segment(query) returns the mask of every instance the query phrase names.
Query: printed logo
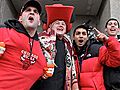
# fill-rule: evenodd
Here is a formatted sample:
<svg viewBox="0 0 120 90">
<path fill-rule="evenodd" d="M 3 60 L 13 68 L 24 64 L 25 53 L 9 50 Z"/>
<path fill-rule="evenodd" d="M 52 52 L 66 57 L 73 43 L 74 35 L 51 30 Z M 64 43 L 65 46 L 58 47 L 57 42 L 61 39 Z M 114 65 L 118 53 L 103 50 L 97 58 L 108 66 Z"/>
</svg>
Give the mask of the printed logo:
<svg viewBox="0 0 120 90">
<path fill-rule="evenodd" d="M 21 53 L 22 53 L 21 57 L 21 61 L 23 64 L 23 69 L 27 70 L 29 66 L 35 64 L 35 63 L 38 58 L 38 56 L 33 54 L 29 54 L 31 53 L 24 50 L 22 50 Z"/>
</svg>

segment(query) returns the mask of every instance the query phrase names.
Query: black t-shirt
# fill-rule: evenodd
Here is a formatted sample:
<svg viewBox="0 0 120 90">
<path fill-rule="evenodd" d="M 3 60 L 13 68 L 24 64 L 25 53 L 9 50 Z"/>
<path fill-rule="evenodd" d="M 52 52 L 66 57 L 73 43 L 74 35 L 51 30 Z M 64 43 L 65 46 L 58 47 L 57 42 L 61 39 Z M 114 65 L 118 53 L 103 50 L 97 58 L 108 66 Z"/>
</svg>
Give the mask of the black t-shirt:
<svg viewBox="0 0 120 90">
<path fill-rule="evenodd" d="M 58 39 L 57 38 L 56 44 L 57 54 L 56 52 L 55 62 L 58 67 L 55 67 L 55 70 L 53 76 L 45 80 L 37 81 L 33 86 L 31 89 L 32 90 L 64 90 L 65 81 L 66 71 L 65 56 L 65 45 L 63 41 Z"/>
</svg>

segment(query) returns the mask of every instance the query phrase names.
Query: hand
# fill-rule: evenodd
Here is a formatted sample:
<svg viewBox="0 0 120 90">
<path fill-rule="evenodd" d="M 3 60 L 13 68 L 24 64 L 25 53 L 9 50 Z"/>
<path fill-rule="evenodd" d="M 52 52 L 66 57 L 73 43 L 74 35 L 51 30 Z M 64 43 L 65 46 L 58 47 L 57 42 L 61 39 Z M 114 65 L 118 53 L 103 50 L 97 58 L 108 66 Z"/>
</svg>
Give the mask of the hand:
<svg viewBox="0 0 120 90">
<path fill-rule="evenodd" d="M 51 30 L 49 27 L 47 30 L 48 35 L 49 33 L 50 35 Z"/>
<path fill-rule="evenodd" d="M 4 54 L 6 48 L 5 47 L 5 43 L 4 42 L 0 42 L 0 55 L 1 57 L 3 53 Z"/>
<path fill-rule="evenodd" d="M 48 64 L 47 67 L 44 68 L 44 73 L 42 77 L 43 79 L 47 79 L 48 77 L 52 77 L 54 72 L 54 66 L 56 65 L 52 64 Z"/>
<path fill-rule="evenodd" d="M 108 37 L 103 33 L 102 33 L 94 27 L 93 30 L 95 30 L 97 33 L 97 37 L 96 35 L 97 40 L 103 41 L 103 42 L 109 39 L 109 37 Z"/>
<path fill-rule="evenodd" d="M 51 35 L 55 35 L 56 37 L 56 32 L 50 28 L 47 29 L 47 34 Z"/>
</svg>

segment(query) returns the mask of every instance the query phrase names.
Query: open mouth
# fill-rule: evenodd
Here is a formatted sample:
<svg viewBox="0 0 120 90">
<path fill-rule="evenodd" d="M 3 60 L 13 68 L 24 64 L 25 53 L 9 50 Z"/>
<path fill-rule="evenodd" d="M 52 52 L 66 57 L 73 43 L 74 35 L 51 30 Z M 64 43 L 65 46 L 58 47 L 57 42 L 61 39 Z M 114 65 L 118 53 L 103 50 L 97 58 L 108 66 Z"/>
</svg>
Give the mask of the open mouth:
<svg viewBox="0 0 120 90">
<path fill-rule="evenodd" d="M 84 42 L 82 41 L 84 40 L 79 40 L 80 43 Z"/>
<path fill-rule="evenodd" d="M 63 29 L 56 29 L 59 31 L 63 31 Z"/>
<path fill-rule="evenodd" d="M 110 31 L 116 31 L 118 29 L 116 27 L 112 27 L 111 26 Z"/>
<path fill-rule="evenodd" d="M 110 31 L 116 31 L 116 29 L 110 29 Z"/>
<path fill-rule="evenodd" d="M 34 19 L 31 15 L 28 19 L 31 23 L 35 20 Z"/>
<path fill-rule="evenodd" d="M 64 28 L 62 27 L 58 27 L 57 30 L 59 31 L 63 31 Z"/>
</svg>

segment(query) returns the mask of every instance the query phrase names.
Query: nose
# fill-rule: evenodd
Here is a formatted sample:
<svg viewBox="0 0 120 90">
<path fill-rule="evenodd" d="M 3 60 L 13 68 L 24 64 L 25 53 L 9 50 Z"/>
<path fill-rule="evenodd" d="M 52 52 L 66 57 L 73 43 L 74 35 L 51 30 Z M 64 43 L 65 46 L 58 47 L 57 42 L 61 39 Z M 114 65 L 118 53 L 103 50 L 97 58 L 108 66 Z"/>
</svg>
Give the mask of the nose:
<svg viewBox="0 0 120 90">
<path fill-rule="evenodd" d="M 61 25 L 58 27 L 63 28 L 63 26 Z"/>
<path fill-rule="evenodd" d="M 30 12 L 31 15 L 34 15 L 34 11 L 32 9 Z"/>
<path fill-rule="evenodd" d="M 83 38 L 83 35 L 81 34 L 79 34 L 79 38 Z"/>
<path fill-rule="evenodd" d="M 113 27 L 114 27 L 113 23 L 112 26 Z"/>
<path fill-rule="evenodd" d="M 60 22 L 59 25 L 61 28 L 63 26 Z"/>
</svg>

